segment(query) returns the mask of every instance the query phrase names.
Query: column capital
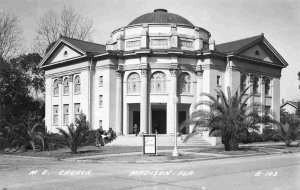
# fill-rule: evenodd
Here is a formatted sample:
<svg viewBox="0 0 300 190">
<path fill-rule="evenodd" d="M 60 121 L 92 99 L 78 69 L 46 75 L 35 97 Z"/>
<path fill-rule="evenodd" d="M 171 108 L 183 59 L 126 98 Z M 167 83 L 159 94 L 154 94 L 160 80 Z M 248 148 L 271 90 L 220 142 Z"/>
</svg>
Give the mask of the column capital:
<svg viewBox="0 0 300 190">
<path fill-rule="evenodd" d="M 58 84 L 62 84 L 63 78 L 61 75 L 59 78 L 58 76 Z"/>
<path fill-rule="evenodd" d="M 117 70 L 116 73 L 117 79 L 121 79 L 123 75 L 123 71 L 119 70 Z"/>
<path fill-rule="evenodd" d="M 74 75 L 72 74 L 68 76 L 69 78 L 69 82 L 73 82 Z"/>
<path fill-rule="evenodd" d="M 176 77 L 177 75 L 177 69 L 170 69 L 170 72 L 172 77 Z"/>
<path fill-rule="evenodd" d="M 264 84 L 265 84 L 266 81 L 266 77 L 262 76 L 261 77 L 261 83 Z"/>
<path fill-rule="evenodd" d="M 141 69 L 141 76 L 147 76 L 148 70 L 146 69 Z"/>
<path fill-rule="evenodd" d="M 203 78 L 203 72 L 205 71 L 201 70 L 197 70 L 196 72 L 197 78 Z"/>
</svg>

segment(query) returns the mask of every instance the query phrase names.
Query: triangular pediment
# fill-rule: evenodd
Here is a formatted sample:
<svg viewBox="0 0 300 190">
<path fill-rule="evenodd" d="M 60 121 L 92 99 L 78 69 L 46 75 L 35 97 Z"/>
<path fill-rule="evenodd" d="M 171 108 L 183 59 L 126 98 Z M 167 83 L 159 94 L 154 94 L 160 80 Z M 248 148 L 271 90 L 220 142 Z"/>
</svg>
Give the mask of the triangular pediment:
<svg viewBox="0 0 300 190">
<path fill-rule="evenodd" d="M 268 50 L 266 46 L 261 43 L 259 43 L 239 53 L 240 56 L 244 56 L 247 57 L 264 61 L 274 63 L 274 62 L 278 62 L 278 58 L 277 60 L 273 54 Z"/>
<path fill-rule="evenodd" d="M 50 58 L 50 64 L 58 62 L 65 60 L 74 58 L 82 56 L 83 54 L 79 52 L 67 45 L 62 43 L 58 49 L 57 49 L 55 53 L 54 52 Z"/>
<path fill-rule="evenodd" d="M 261 61 L 284 67 L 286 67 L 288 64 L 269 42 L 263 37 L 263 38 L 257 40 L 235 51 L 235 55 L 248 58 L 255 60 Z"/>
</svg>

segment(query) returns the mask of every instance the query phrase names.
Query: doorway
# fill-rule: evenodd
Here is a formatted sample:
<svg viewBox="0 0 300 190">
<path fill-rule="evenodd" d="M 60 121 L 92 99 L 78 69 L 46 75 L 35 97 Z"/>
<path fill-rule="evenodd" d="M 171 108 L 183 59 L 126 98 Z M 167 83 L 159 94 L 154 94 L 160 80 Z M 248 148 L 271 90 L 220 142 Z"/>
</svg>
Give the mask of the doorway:
<svg viewBox="0 0 300 190">
<path fill-rule="evenodd" d="M 166 105 L 153 105 L 151 106 L 152 110 L 151 112 L 152 126 L 152 133 L 156 133 L 157 132 L 159 134 L 166 134 L 167 130 L 166 129 L 166 117 L 167 119 Z"/>
<path fill-rule="evenodd" d="M 186 119 L 186 111 L 179 111 L 179 115 L 178 119 L 179 125 L 179 130 L 181 128 L 184 123 L 184 122 Z M 185 126 L 185 127 L 180 130 L 182 131 L 178 131 L 183 134 L 187 134 L 187 126 Z"/>
</svg>

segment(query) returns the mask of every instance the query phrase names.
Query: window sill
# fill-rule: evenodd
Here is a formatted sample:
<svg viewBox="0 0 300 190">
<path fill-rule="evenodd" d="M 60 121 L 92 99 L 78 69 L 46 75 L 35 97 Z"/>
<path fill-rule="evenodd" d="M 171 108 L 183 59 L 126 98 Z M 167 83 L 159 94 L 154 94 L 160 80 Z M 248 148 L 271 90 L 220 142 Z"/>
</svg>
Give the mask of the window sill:
<svg viewBox="0 0 300 190">
<path fill-rule="evenodd" d="M 258 97 L 262 96 L 260 95 L 262 94 L 253 94 L 253 96 Z"/>
<path fill-rule="evenodd" d="M 59 95 L 53 95 L 53 97 L 59 97 Z"/>
<path fill-rule="evenodd" d="M 127 96 L 140 96 L 140 94 L 127 94 Z"/>
<path fill-rule="evenodd" d="M 103 108 L 103 106 L 99 106 L 99 108 Z"/>
<path fill-rule="evenodd" d="M 80 95 L 82 93 L 80 92 L 76 92 L 78 93 L 74 93 L 74 95 Z"/>
<path fill-rule="evenodd" d="M 69 94 L 63 94 L 63 96 L 69 96 Z"/>
<path fill-rule="evenodd" d="M 150 95 L 168 95 L 168 93 L 150 93 Z"/>
<path fill-rule="evenodd" d="M 266 98 L 272 98 L 272 96 L 270 95 L 265 95 Z"/>
<path fill-rule="evenodd" d="M 191 94 L 178 94 L 178 96 L 186 96 L 193 97 L 193 95 Z"/>
</svg>

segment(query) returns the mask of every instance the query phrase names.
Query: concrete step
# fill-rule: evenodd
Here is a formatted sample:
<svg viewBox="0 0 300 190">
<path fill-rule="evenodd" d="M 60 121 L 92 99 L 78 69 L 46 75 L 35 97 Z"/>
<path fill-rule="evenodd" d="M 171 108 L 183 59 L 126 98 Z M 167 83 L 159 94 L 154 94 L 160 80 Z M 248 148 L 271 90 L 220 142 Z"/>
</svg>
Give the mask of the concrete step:
<svg viewBox="0 0 300 190">
<path fill-rule="evenodd" d="M 142 146 L 142 140 L 143 140 L 142 136 L 128 135 L 126 136 L 118 136 L 116 140 L 115 139 L 112 143 L 106 144 L 109 146 Z M 211 146 L 210 144 L 199 135 L 200 136 L 195 136 L 189 139 L 190 140 L 186 143 L 184 143 L 182 142 L 185 136 L 177 137 L 177 145 L 180 146 Z M 174 144 L 174 136 L 164 135 L 158 135 L 157 138 L 157 145 L 160 146 L 173 146 Z"/>
</svg>

